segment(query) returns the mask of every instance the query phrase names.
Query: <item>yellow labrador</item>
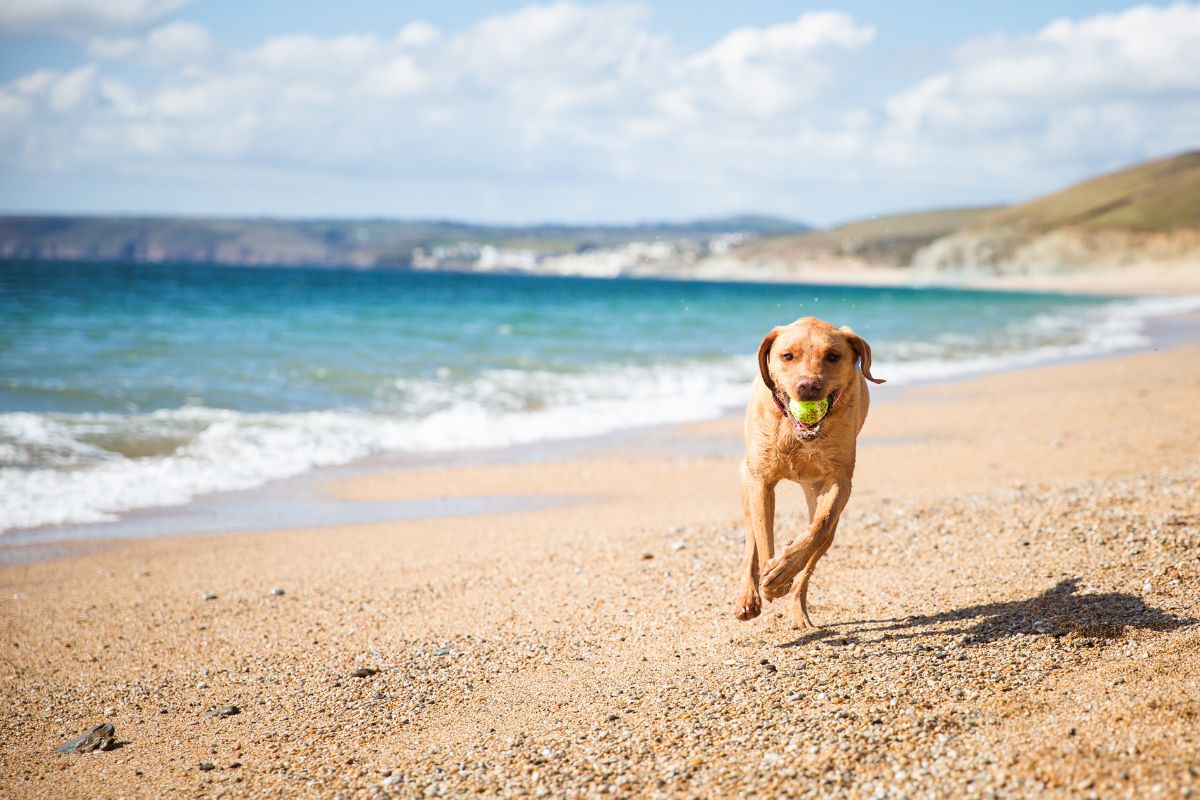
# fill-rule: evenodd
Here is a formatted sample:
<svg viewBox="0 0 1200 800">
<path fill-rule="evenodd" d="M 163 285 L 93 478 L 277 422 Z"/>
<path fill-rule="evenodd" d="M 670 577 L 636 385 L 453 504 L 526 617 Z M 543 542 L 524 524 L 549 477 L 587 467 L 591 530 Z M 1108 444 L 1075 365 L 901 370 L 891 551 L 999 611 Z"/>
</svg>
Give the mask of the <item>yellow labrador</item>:
<svg viewBox="0 0 1200 800">
<path fill-rule="evenodd" d="M 872 354 L 867 342 L 847 327 L 839 328 L 813 317 L 804 317 L 788 325 L 774 328 L 762 341 L 758 355 L 760 375 L 755 382 L 745 418 L 745 459 L 741 466 L 742 500 L 746 531 L 745 553 L 742 565 L 742 584 L 734 610 L 739 621 L 752 619 L 761 613 L 761 595 L 772 601 L 793 590 L 792 619 L 798 627 L 814 627 L 807 610 L 807 592 L 810 576 L 834 539 L 839 517 L 849 498 L 855 464 L 857 436 L 866 420 L 869 405 L 868 382 L 884 383 L 871 374 Z M 808 529 L 774 554 L 775 487 L 784 478 L 801 484 L 806 495 L 810 519 Z M 791 410 L 792 401 L 816 401 L 827 399 L 830 405 L 824 418 L 813 424 L 802 423 Z"/>
</svg>

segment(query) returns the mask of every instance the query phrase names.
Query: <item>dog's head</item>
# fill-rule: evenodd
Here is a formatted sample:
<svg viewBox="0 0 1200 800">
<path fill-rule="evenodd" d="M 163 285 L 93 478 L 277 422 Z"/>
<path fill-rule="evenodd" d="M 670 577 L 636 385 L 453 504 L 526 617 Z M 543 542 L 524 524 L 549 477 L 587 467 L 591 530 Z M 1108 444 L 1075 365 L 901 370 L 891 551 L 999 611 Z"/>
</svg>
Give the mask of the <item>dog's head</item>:
<svg viewBox="0 0 1200 800">
<path fill-rule="evenodd" d="M 866 379 L 878 384 L 885 381 L 873 377 L 871 370 L 872 357 L 870 345 L 847 326 L 839 328 L 813 317 L 805 317 L 785 326 L 776 327 L 763 340 L 759 348 L 758 359 L 762 378 L 783 414 L 791 419 L 802 438 L 813 438 L 819 431 L 821 423 L 806 426 L 787 410 L 791 399 L 804 402 L 829 400 L 829 414 L 833 414 L 843 393 L 855 391 L 859 369 Z"/>
</svg>

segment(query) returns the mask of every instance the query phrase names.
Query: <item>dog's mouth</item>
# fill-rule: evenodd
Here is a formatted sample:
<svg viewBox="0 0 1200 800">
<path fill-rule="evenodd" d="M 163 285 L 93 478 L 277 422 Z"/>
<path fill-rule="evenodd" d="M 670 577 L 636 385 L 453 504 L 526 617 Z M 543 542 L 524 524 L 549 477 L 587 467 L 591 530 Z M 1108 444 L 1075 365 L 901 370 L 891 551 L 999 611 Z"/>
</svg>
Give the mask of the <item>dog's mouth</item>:
<svg viewBox="0 0 1200 800">
<path fill-rule="evenodd" d="M 815 420 L 812 415 L 807 413 L 797 414 L 795 404 L 791 402 L 791 397 L 786 405 L 786 413 L 793 426 L 795 434 L 803 440 L 810 440 L 816 438 L 820 433 L 822 424 L 832 411 L 841 394 L 840 389 L 835 389 L 824 398 L 826 405 L 823 413 Z M 802 421 L 799 416 L 804 416 L 808 421 Z"/>
</svg>

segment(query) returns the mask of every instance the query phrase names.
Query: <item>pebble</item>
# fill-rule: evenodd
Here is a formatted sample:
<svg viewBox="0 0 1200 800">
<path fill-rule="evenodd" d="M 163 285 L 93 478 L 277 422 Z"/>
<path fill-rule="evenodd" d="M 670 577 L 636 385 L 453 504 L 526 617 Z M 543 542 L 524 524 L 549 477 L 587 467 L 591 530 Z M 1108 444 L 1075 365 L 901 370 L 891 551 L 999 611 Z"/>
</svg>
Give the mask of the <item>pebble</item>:
<svg viewBox="0 0 1200 800">
<path fill-rule="evenodd" d="M 216 717 L 226 717 L 236 715 L 241 713 L 240 708 L 234 705 L 215 708 L 209 712 L 209 716 Z"/>
<path fill-rule="evenodd" d="M 218 594 L 211 592 L 207 592 L 203 594 L 203 600 L 210 601 L 218 599 Z"/>
<path fill-rule="evenodd" d="M 112 750 L 116 747 L 115 727 L 109 723 L 103 723 L 92 728 L 67 742 L 58 748 L 58 752 L 82 754 Z"/>
<path fill-rule="evenodd" d="M 200 771 L 211 771 L 217 768 L 215 766 L 212 762 L 201 762 L 198 767 Z"/>
<path fill-rule="evenodd" d="M 269 592 L 269 596 L 284 596 L 286 593 L 284 589 L 280 587 L 272 587 Z"/>
<path fill-rule="evenodd" d="M 351 677 L 360 678 L 365 678 L 373 676 L 377 674 L 379 670 L 372 668 L 359 668 L 350 673 Z"/>
</svg>

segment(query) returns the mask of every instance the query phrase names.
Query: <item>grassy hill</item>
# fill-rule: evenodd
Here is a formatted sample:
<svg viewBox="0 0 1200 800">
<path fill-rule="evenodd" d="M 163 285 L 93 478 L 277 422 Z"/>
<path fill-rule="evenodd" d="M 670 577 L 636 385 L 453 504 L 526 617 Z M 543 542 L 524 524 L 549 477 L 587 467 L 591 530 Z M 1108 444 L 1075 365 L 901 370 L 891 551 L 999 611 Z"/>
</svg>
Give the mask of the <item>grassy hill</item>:
<svg viewBox="0 0 1200 800">
<path fill-rule="evenodd" d="M 1088 180 L 1065 189 L 973 220 L 968 226 L 972 231 L 1001 226 L 1019 226 L 1033 232 L 1044 232 L 1057 228 L 1070 227 L 1094 230 L 1113 229 L 1154 232 L 1200 228 L 1200 150 L 1138 165 Z"/>
<path fill-rule="evenodd" d="M 1131 267 L 1164 267 L 1191 271 L 1200 261 L 1200 151 L 1194 151 L 1102 175 L 1048 195 L 977 218 L 957 232 L 934 241 L 913 255 L 914 275 L 923 280 L 969 280 L 981 276 L 1074 274 L 1081 275 Z"/>
<path fill-rule="evenodd" d="M 791 264 L 852 260 L 882 266 L 906 266 L 915 251 L 936 239 L 959 229 L 995 211 L 996 207 L 935 210 L 869 218 L 818 231 L 772 236 L 752 240 L 736 248 L 732 256 L 749 261 L 770 261 Z"/>
</svg>

